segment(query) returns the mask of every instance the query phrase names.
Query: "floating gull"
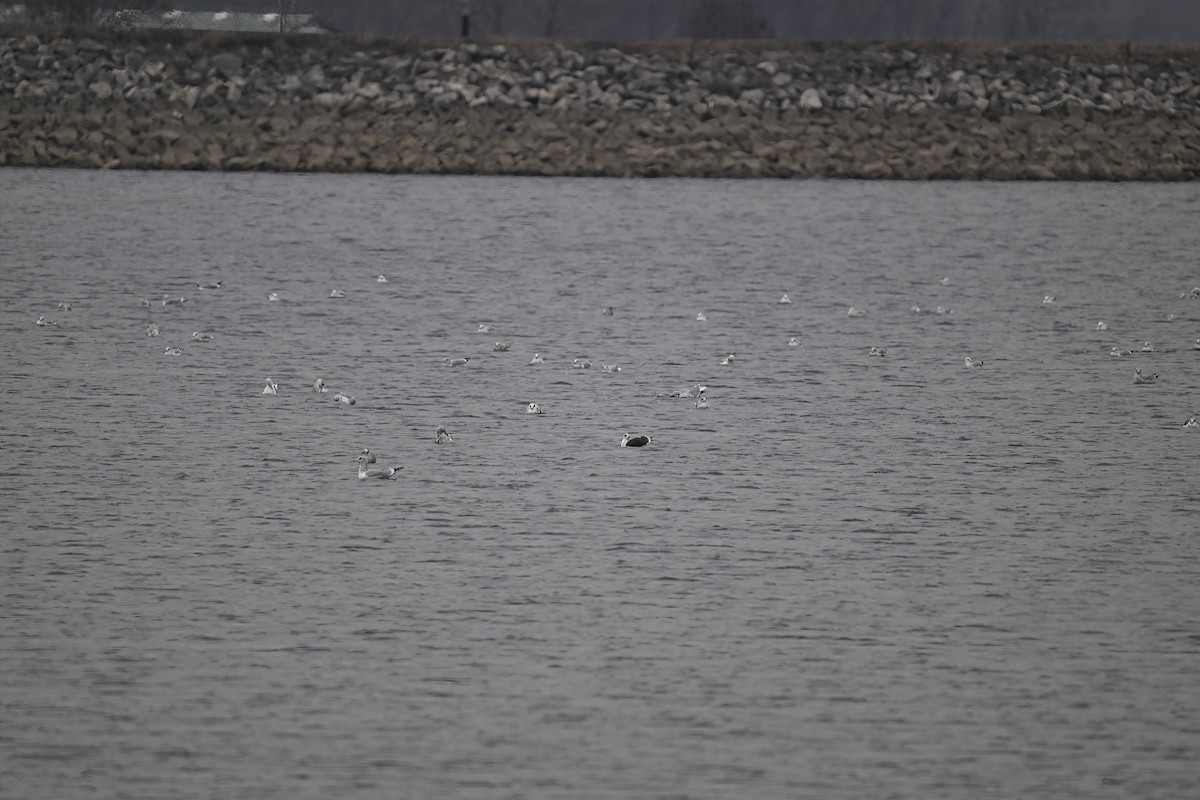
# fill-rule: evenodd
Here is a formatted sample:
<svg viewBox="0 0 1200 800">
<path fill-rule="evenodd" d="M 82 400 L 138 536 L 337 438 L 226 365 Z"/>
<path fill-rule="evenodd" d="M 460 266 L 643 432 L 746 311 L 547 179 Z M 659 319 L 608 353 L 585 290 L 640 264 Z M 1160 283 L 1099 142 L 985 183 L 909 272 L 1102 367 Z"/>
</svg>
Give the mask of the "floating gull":
<svg viewBox="0 0 1200 800">
<path fill-rule="evenodd" d="M 464 365 L 469 361 L 470 357 L 456 358 L 446 357 L 440 362 L 445 366 L 452 367 L 456 367 Z"/>
<path fill-rule="evenodd" d="M 674 398 L 689 398 L 698 397 L 706 392 L 707 386 L 700 384 L 699 384 L 680 390 L 673 392 L 667 396 Z"/>
<path fill-rule="evenodd" d="M 477 333 L 490 333 L 494 331 L 494 326 L 482 323 L 478 324 Z"/>
<path fill-rule="evenodd" d="M 334 402 L 351 406 L 357 403 L 356 397 L 341 393 L 336 393 L 332 398 Z"/>
<path fill-rule="evenodd" d="M 1135 371 L 1135 375 L 1133 381 L 1134 385 L 1141 385 L 1154 383 L 1157 379 L 1159 377 L 1157 373 L 1147 374 L 1143 373 L 1141 369 L 1137 368 Z"/>
<path fill-rule="evenodd" d="M 437 444 L 452 443 L 453 440 L 444 426 L 438 426 L 435 431 L 436 441 Z"/>
<path fill-rule="evenodd" d="M 735 354 L 728 354 L 718 363 L 721 365 L 729 365 L 733 363 L 735 359 Z"/>
<path fill-rule="evenodd" d="M 1184 423 L 1183 427 L 1188 428 L 1200 428 L 1200 422 L 1197 421 L 1196 417 L 1191 417 Z"/>
<path fill-rule="evenodd" d="M 861 317 L 866 316 L 866 311 L 852 306 L 847 310 L 847 317 Z"/>
<path fill-rule="evenodd" d="M 543 414 L 542 410 L 538 404 L 534 402 L 530 402 L 526 408 L 526 414 Z"/>
<path fill-rule="evenodd" d="M 592 367 L 592 363 L 588 360 L 583 358 L 575 358 L 571 365 L 573 369 L 589 369 Z"/>
<path fill-rule="evenodd" d="M 72 305 L 67 302 L 60 302 L 57 306 L 58 311 L 68 312 L 72 310 Z"/>
<path fill-rule="evenodd" d="M 359 465 L 357 474 L 358 480 L 365 480 L 370 478 L 379 479 L 390 479 L 402 469 L 401 467 L 393 467 L 373 469 L 369 469 L 367 465 L 374 462 L 375 458 L 372 454 L 364 453 L 359 456 L 355 461 Z"/>
<path fill-rule="evenodd" d="M 788 294 L 789 293 L 785 293 L 779 298 L 778 303 L 781 304 L 791 304 L 792 302 Z"/>
<path fill-rule="evenodd" d="M 366 459 L 365 463 L 376 463 L 377 459 L 375 455 L 369 449 L 365 448 L 360 452 L 360 458 L 365 458 Z"/>
<path fill-rule="evenodd" d="M 886 356 L 887 352 L 887 348 L 879 348 L 875 346 L 871 346 L 868 352 L 868 356 L 872 356 L 873 357 L 877 356 L 881 357 Z"/>
<path fill-rule="evenodd" d="M 977 368 L 983 366 L 982 360 L 974 360 L 970 357 L 966 357 L 964 360 L 964 367 L 969 368 Z"/>
<path fill-rule="evenodd" d="M 281 296 L 276 292 L 272 292 L 268 294 L 267 300 L 272 302 L 279 301 Z"/>
<path fill-rule="evenodd" d="M 376 283 L 387 283 L 388 281 L 387 276 L 381 274 L 375 277 Z"/>
<path fill-rule="evenodd" d="M 1133 355 L 1131 350 L 1123 349 L 1113 346 L 1109 353 L 1110 357 L 1120 357 L 1129 355 Z"/>
<path fill-rule="evenodd" d="M 627 432 L 623 434 L 620 446 L 625 447 L 642 447 L 648 445 L 653 441 L 653 437 L 649 437 L 642 435 L 634 435 Z"/>
<path fill-rule="evenodd" d="M 314 393 L 327 393 L 328 389 L 323 378 L 318 378 L 311 387 L 311 391 Z"/>
<path fill-rule="evenodd" d="M 145 330 L 147 337 L 156 337 L 160 335 L 158 326 L 154 323 L 150 323 Z"/>
<path fill-rule="evenodd" d="M 605 316 L 614 316 L 614 308 L 611 306 L 602 309 L 601 313 Z"/>
<path fill-rule="evenodd" d="M 164 294 L 161 301 L 161 306 L 174 305 L 179 305 L 186 302 L 186 298 L 182 297 L 172 297 L 166 294 Z"/>
<path fill-rule="evenodd" d="M 198 331 L 194 331 L 191 337 L 191 341 L 202 342 L 206 342 L 214 340 L 214 335 L 207 333 L 203 333 Z"/>
<path fill-rule="evenodd" d="M 544 360 L 540 353 L 535 353 L 531 359 L 528 363 L 530 365 L 540 365 L 544 363 Z"/>
<path fill-rule="evenodd" d="M 40 327 L 57 326 L 57 322 L 48 319 L 44 316 L 40 316 L 35 322 L 35 326 Z"/>
<path fill-rule="evenodd" d="M 950 284 L 950 278 L 948 277 L 942 277 L 939 281 L 940 284 L 944 286 Z"/>
<path fill-rule="evenodd" d="M 1194 340 L 1192 349 L 1196 350 L 1200 350 L 1200 338 Z"/>
<path fill-rule="evenodd" d="M 613 365 L 602 365 L 601 370 L 602 373 L 609 373 L 613 374 L 622 372 L 620 365 Z"/>
<path fill-rule="evenodd" d="M 331 298 L 342 298 L 346 297 L 346 291 L 342 289 L 335 288 L 327 295 Z"/>
<path fill-rule="evenodd" d="M 278 384 L 268 377 L 266 380 L 266 385 L 262 392 L 263 395 L 278 395 Z"/>
<path fill-rule="evenodd" d="M 1098 321 L 1095 330 L 1100 331 L 1104 331 L 1108 330 L 1108 325 L 1103 321 Z"/>
<path fill-rule="evenodd" d="M 921 309 L 919 305 L 913 304 L 910 308 L 910 313 L 917 314 L 921 314 Z"/>
<path fill-rule="evenodd" d="M 937 306 L 934 312 L 938 315 L 945 315 L 954 313 L 952 309 L 949 309 L 943 306 Z"/>
<path fill-rule="evenodd" d="M 696 316 L 696 321 L 707 321 L 707 317 L 705 312 L 699 312 Z"/>
<path fill-rule="evenodd" d="M 164 350 L 164 355 L 174 356 L 178 356 L 182 354 L 182 348 L 176 347 L 166 346 Z"/>
<path fill-rule="evenodd" d="M 1146 341 L 1143 345 L 1140 352 L 1146 353 L 1150 353 L 1155 352 L 1150 342 Z"/>
<path fill-rule="evenodd" d="M 1169 313 L 1165 315 L 1164 319 L 1169 322 L 1174 322 L 1177 318 L 1176 314 L 1172 313 Z"/>
<path fill-rule="evenodd" d="M 695 406 L 698 409 L 709 409 L 710 405 L 708 400 L 706 396 L 702 394 L 696 401 Z"/>
<path fill-rule="evenodd" d="M 142 299 L 140 302 L 140 307 L 147 308 L 151 307 L 151 301 L 148 299 Z"/>
<path fill-rule="evenodd" d="M 493 352 L 505 352 L 509 351 L 510 347 L 510 343 L 506 342 L 498 341 L 494 345 Z"/>
<path fill-rule="evenodd" d="M 1193 287 L 1190 291 L 1184 292 L 1179 295 L 1180 299 L 1187 298 L 1200 298 L 1200 287 Z"/>
<path fill-rule="evenodd" d="M 1048 305 L 1055 304 L 1056 300 L 1055 296 L 1051 295 L 1044 295 L 1042 302 L 1043 305 Z"/>
<path fill-rule="evenodd" d="M 195 284 L 196 288 L 202 290 L 211 290 L 220 289 L 222 285 L 222 281 L 218 281 L 214 283 L 203 282 L 201 281 L 196 281 Z"/>
<path fill-rule="evenodd" d="M 790 337 L 787 343 L 787 347 L 796 347 L 800 346 L 800 342 L 798 337 Z"/>
</svg>

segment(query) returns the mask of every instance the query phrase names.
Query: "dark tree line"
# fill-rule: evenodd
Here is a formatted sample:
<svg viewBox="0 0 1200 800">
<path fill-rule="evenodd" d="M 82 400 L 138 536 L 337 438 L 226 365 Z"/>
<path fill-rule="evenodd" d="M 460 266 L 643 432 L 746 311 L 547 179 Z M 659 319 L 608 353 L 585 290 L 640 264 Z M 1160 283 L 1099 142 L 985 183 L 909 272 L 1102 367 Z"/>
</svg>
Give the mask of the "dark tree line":
<svg viewBox="0 0 1200 800">
<path fill-rule="evenodd" d="M 602 40 L 706 39 L 865 40 L 931 39 L 993 41 L 1089 41 L 1200 42 L 1200 0 L 24 0 L 34 20 L 88 25 L 106 12 L 121 8 L 231 11 L 315 14 L 339 32 L 351 34 L 452 37 L 460 34 L 463 15 L 468 14 L 471 36 L 544 37 Z"/>
</svg>

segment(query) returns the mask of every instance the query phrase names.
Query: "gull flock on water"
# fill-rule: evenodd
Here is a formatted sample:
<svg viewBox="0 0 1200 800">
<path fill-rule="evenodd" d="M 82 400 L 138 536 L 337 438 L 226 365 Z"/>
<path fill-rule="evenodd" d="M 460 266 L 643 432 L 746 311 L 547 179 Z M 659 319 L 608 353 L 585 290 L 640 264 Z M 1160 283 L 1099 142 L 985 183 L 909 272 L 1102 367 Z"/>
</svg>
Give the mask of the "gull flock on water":
<svg viewBox="0 0 1200 800">
<path fill-rule="evenodd" d="M 401 466 L 377 467 L 377 456 L 369 449 L 364 448 L 355 459 L 358 480 L 392 479 L 401 471 Z M 703 384 L 696 384 L 660 397 L 692 398 L 697 410 L 710 410 L 712 406 Z M 654 436 L 624 431 L 619 441 L 621 448 L 646 448 L 656 441 Z M 1138 366 L 1134 371 L 1133 384 L 1141 386 L 1159 382 L 1159 374 Z M 591 360 L 582 355 L 554 362 L 573 370 L 589 370 L 592 366 Z M 461 368 L 472 364 L 473 355 L 443 356 L 439 362 L 446 367 Z M 190 342 L 216 347 L 217 334 L 196 329 L 191 333 Z M 224 281 L 193 281 L 196 291 L 209 293 L 224 289 Z M 182 306 L 189 301 L 187 297 L 163 293 L 158 307 Z M 1138 359 L 1159 357 L 1160 350 L 1144 339 L 1136 354 Z M 354 406 L 359 403 L 356 397 L 343 390 L 332 394 L 333 401 L 339 405 Z M 434 427 L 435 444 L 452 444 L 454 440 L 444 424 Z M 281 394 L 281 385 L 268 376 L 261 390 L 262 395 L 276 397 Z M 869 345 L 859 352 L 870 358 L 887 356 L 890 349 L 879 345 Z M 1130 348 L 1108 344 L 1109 357 L 1134 357 L 1136 352 Z M 60 323 L 44 314 L 34 320 L 35 328 L 60 329 Z M 1067 308 L 1071 301 L 1060 304 L 1056 295 L 1045 294 L 1040 297 L 1042 307 Z M 311 385 L 311 393 L 322 395 L 331 392 L 325 377 L 317 377 Z M 867 316 L 867 310 L 850 305 L 844 316 L 855 321 Z M 492 345 L 492 352 L 499 354 L 509 353 L 513 342 L 501 339 Z M 160 322 L 150 321 L 143 328 L 147 337 L 160 337 Z M 974 369 L 982 367 L 985 361 L 968 355 L 962 358 L 964 367 Z M 544 410 L 538 402 L 528 402 L 524 409 L 526 415 L 544 415 Z M 162 350 L 165 356 L 181 356 L 185 352 L 181 346 L 168 345 Z M 532 353 L 528 365 L 543 365 L 548 362 L 541 351 Z M 615 375 L 623 371 L 617 364 L 602 364 L 599 372 Z M 494 333 L 497 326 L 489 323 L 478 323 L 476 333 Z M 1200 298 L 1200 286 L 1179 294 L 1180 299 Z M 329 291 L 328 298 L 343 299 L 349 295 L 345 289 L 336 288 Z M 780 305 L 794 305 L 791 293 L 783 293 L 775 302 Z M 72 311 L 73 305 L 66 301 L 57 303 L 56 310 L 65 315 Z M 735 362 L 735 354 L 727 353 L 719 361 L 719 365 L 730 366 Z M 1189 429 L 1200 428 L 1196 416 L 1190 416 L 1182 425 Z M 1055 321 L 1054 330 L 1069 330 L 1076 327 L 1073 323 Z M 1100 320 L 1093 329 L 1097 333 L 1108 333 L 1110 324 Z M 799 336 L 786 338 L 786 348 L 800 347 Z M 603 316 L 615 317 L 615 307 L 607 306 L 600 310 Z M 954 312 L 944 306 L 936 306 L 936 315 L 948 315 Z M 1191 350 L 1200 351 L 1200 337 L 1189 341 Z M 271 292 L 266 298 L 270 303 L 280 300 L 279 292 Z M 914 314 L 922 313 L 920 304 L 912 304 L 909 310 Z M 384 275 L 377 275 L 374 280 L 380 284 L 389 282 Z M 143 309 L 155 307 L 149 300 L 140 300 Z M 944 277 L 936 282 L 942 286 L 949 286 L 950 278 Z M 698 321 L 707 321 L 707 314 L 700 312 L 694 317 Z M 1169 313 L 1162 317 L 1171 322 L 1178 318 L 1177 314 Z M 1008 362 L 1000 361 L 1001 371 L 1005 371 Z"/>
</svg>

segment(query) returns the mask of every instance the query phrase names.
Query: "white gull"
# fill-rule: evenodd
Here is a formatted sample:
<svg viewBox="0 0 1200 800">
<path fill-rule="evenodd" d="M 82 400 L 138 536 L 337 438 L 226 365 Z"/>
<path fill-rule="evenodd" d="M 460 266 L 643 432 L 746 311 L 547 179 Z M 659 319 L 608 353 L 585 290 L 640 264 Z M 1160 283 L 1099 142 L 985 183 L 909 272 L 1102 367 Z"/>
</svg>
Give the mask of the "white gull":
<svg viewBox="0 0 1200 800">
<path fill-rule="evenodd" d="M 359 464 L 357 474 L 358 480 L 375 479 L 390 479 L 398 473 L 402 468 L 400 467 L 390 467 L 373 469 L 369 469 L 367 465 L 375 460 L 373 455 L 363 453 L 354 461 Z"/>
</svg>

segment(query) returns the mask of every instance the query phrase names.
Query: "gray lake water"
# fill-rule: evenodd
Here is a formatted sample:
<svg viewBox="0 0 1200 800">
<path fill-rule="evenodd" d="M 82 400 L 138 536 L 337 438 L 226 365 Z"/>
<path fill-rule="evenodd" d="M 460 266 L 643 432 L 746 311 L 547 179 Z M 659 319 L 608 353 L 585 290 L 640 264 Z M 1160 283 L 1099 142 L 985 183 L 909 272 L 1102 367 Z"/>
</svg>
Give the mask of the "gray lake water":
<svg viewBox="0 0 1200 800">
<path fill-rule="evenodd" d="M 1200 411 L 1200 300 L 1179 297 L 1200 282 L 1200 185 L 631 181 L 39 171 L 0 170 L 0 344 L 0 799 L 48 798 L 1188 798 L 1200 783 L 1200 431 L 1181 426 Z M 393 481 L 357 481 L 353 459 L 364 446 L 404 471 Z M 318 377 L 359 399 L 351 408 L 308 390 Z M 710 410 L 670 393 L 705 383 Z M 625 430 L 656 437 L 641 450 L 618 446 Z M 1133 386 L 1135 367 L 1161 375 L 1156 385 Z M 455 443 L 433 443 L 441 423 Z"/>
</svg>

